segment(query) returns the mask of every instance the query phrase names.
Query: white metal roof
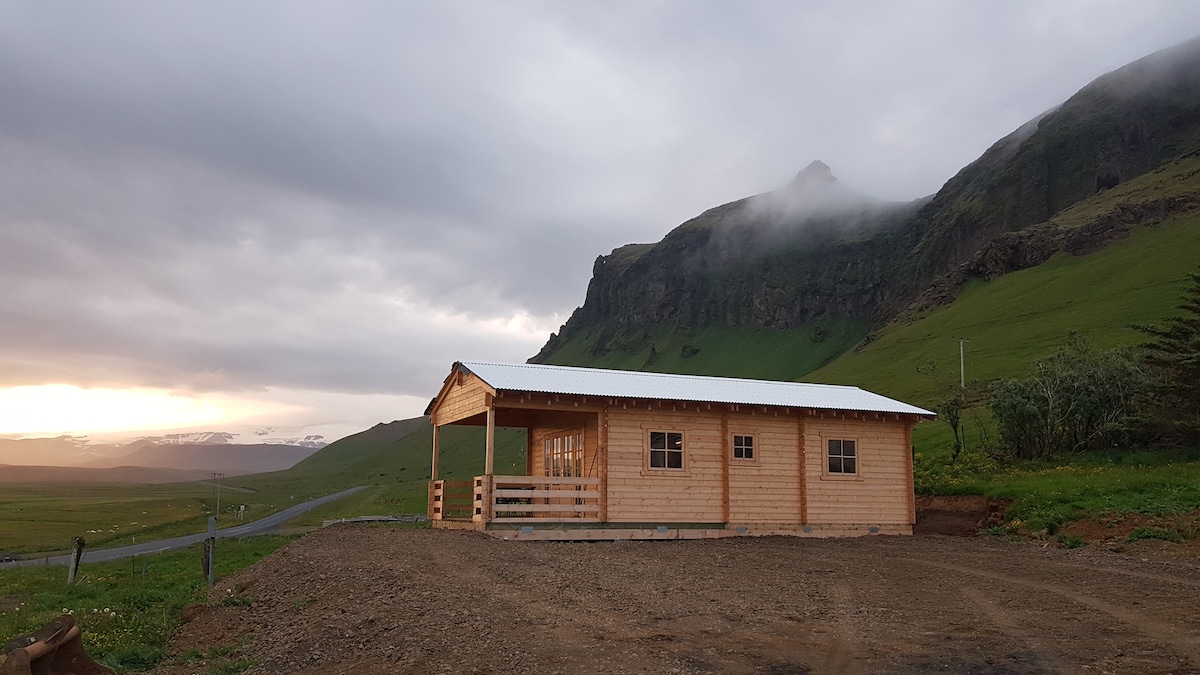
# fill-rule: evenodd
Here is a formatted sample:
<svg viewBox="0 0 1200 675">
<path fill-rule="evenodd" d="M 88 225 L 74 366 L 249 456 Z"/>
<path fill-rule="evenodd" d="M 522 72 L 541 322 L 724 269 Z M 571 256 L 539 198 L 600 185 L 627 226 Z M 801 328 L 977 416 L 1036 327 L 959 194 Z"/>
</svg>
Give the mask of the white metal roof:
<svg viewBox="0 0 1200 675">
<path fill-rule="evenodd" d="M 851 386 L 846 386 L 613 370 L 545 365 L 460 362 L 462 366 L 495 389 L 573 395 L 792 407 L 934 416 L 933 412 Z"/>
</svg>

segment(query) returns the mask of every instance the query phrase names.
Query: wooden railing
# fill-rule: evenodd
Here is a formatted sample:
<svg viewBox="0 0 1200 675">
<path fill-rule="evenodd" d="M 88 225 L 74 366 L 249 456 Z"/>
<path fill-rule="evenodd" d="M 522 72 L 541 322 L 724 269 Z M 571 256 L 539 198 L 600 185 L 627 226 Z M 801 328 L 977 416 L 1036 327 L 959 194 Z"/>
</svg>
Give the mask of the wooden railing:
<svg viewBox="0 0 1200 675">
<path fill-rule="evenodd" d="M 599 522 L 600 479 L 576 477 L 496 476 L 479 476 L 474 479 L 474 520 L 486 522 L 527 522 L 551 520 L 569 520 L 573 522 Z"/>
<path fill-rule="evenodd" d="M 471 520 L 473 513 L 473 481 L 463 481 L 435 480 L 430 483 L 429 508 L 428 518 L 432 520 L 455 519 Z"/>
</svg>

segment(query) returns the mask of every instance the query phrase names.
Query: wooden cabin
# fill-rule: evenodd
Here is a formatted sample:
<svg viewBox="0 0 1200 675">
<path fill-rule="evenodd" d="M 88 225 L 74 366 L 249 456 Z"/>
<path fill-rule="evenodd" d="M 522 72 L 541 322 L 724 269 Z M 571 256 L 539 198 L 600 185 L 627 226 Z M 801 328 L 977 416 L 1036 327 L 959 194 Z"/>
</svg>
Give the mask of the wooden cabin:
<svg viewBox="0 0 1200 675">
<path fill-rule="evenodd" d="M 871 534 L 911 534 L 915 521 L 911 429 L 921 419 L 934 419 L 935 413 L 853 387 L 525 364 L 457 362 L 426 411 L 434 427 L 429 517 L 434 527 L 479 529 L 500 537 L 519 539 L 583 539 L 692 538 L 749 535 L 847 536 Z M 470 481 L 440 480 L 438 474 L 440 429 L 448 424 L 485 426 L 484 473 Z M 497 475 L 494 471 L 495 428 L 516 427 L 527 431 L 525 475 Z"/>
</svg>

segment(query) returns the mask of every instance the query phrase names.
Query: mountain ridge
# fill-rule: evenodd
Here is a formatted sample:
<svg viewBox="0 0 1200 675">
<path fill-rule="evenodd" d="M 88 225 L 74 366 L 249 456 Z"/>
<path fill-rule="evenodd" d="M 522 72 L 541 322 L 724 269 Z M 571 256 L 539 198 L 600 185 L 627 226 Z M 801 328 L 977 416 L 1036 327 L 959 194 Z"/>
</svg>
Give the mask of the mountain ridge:
<svg viewBox="0 0 1200 675">
<path fill-rule="evenodd" d="M 650 337 L 673 333 L 670 344 L 652 343 L 643 368 L 654 368 L 654 355 L 687 347 L 687 335 L 718 325 L 820 332 L 822 324 L 861 321 L 859 340 L 893 320 L 953 298 L 953 289 L 975 273 L 994 273 L 1042 261 L 1064 246 L 1079 250 L 1104 244 L 1103 228 L 1069 235 L 1046 224 L 1066 209 L 1200 149 L 1200 38 L 1193 39 L 1096 78 L 1062 103 L 1015 129 L 954 175 L 936 194 L 903 204 L 872 203 L 857 210 L 812 214 L 801 223 L 790 222 L 777 211 L 752 207 L 762 194 L 712 208 L 672 229 L 659 243 L 624 246 L 597 258 L 584 302 L 530 362 L 592 366 L 622 352 L 641 353 Z M 815 161 L 792 182 L 840 186 L 826 165 Z M 1029 258 L 1004 260 L 1004 247 L 1029 252 Z M 1049 239 L 1013 235 L 1040 226 Z"/>
</svg>

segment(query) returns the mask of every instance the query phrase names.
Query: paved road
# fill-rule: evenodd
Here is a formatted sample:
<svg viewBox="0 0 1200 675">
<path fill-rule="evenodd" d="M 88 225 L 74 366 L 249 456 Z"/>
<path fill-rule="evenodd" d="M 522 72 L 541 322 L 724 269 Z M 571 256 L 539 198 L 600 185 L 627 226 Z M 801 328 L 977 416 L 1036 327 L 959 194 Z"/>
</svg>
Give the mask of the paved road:
<svg viewBox="0 0 1200 675">
<path fill-rule="evenodd" d="M 303 502 L 258 520 L 233 527 L 217 530 L 216 538 L 234 538 L 265 534 L 273 530 L 282 523 L 319 506 L 365 489 L 366 486 L 358 486 L 337 493 Z M 150 553 L 186 548 L 207 538 L 206 532 L 167 539 L 107 549 L 85 550 L 83 562 L 100 562 L 120 559 Z M 69 565 L 70 554 L 22 560 L 8 563 L 0 563 L 0 569 L 15 567 L 41 565 Z"/>
</svg>

